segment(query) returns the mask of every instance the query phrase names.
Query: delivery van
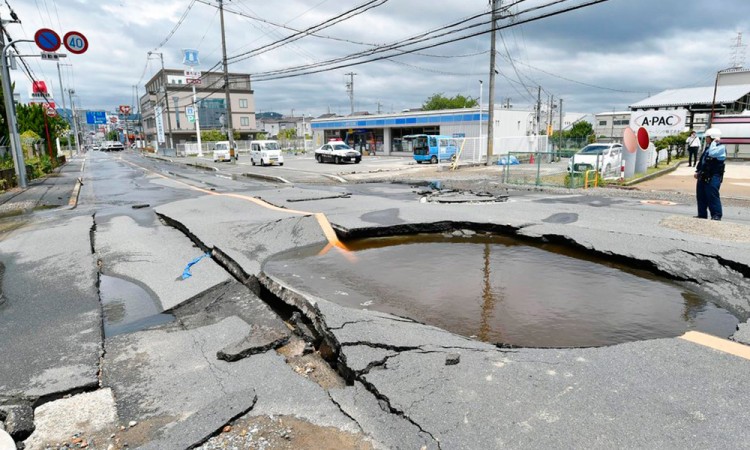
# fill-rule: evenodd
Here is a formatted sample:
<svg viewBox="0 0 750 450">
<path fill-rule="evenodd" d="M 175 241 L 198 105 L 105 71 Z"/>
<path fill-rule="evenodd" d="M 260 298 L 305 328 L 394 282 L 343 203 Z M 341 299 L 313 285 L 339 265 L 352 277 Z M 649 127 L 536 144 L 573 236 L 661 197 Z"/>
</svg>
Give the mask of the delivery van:
<svg viewBox="0 0 750 450">
<path fill-rule="evenodd" d="M 260 164 L 262 166 L 277 164 L 283 167 L 284 159 L 280 147 L 277 141 L 269 140 L 255 140 L 250 142 L 250 156 L 252 165 Z"/>
<path fill-rule="evenodd" d="M 231 161 L 230 145 L 228 141 L 219 141 L 215 143 L 215 148 L 213 154 L 213 162 L 224 161 Z"/>
</svg>

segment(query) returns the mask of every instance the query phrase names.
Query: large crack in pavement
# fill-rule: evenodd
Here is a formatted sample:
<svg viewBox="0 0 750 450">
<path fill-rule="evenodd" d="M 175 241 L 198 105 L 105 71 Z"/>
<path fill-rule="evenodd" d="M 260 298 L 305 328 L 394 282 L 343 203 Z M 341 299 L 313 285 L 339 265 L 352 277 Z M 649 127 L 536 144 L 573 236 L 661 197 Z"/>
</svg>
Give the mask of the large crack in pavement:
<svg viewBox="0 0 750 450">
<path fill-rule="evenodd" d="M 381 405 L 383 411 L 407 421 L 433 440 L 439 449 L 441 444 L 438 438 L 415 420 L 404 410 L 400 409 L 366 377 L 374 369 L 387 370 L 388 361 L 404 353 L 417 351 L 439 353 L 419 346 L 397 346 L 374 342 L 339 342 L 334 332 L 350 325 L 368 322 L 367 320 L 347 321 L 335 327 L 329 327 L 325 317 L 313 299 L 286 286 L 262 272 L 256 275 L 247 273 L 232 259 L 215 247 L 210 250 L 221 266 L 244 284 L 264 287 L 272 294 L 274 302 L 278 301 L 300 312 L 311 324 L 320 337 L 318 348 L 332 366 L 350 385 L 358 381 Z M 659 262 L 592 248 L 584 245 L 565 235 L 547 234 L 540 236 L 526 236 L 519 234 L 519 228 L 508 225 L 487 224 L 467 222 L 443 221 L 423 224 L 408 224 L 385 227 L 362 228 L 350 230 L 333 225 L 340 237 L 355 238 L 387 236 L 431 232 L 444 232 L 463 229 L 507 235 L 531 242 L 559 244 L 630 267 L 648 271 L 672 280 L 697 284 L 701 281 L 698 277 L 663 266 Z M 347 347 L 364 346 L 394 352 L 371 362 L 363 369 L 357 370 L 350 367 L 342 350 Z M 745 278 L 750 271 L 747 266 L 713 255 L 692 253 L 693 258 L 710 259 L 723 268 Z M 186 234 L 196 245 L 207 250 L 206 246 L 179 223 L 167 217 L 160 216 L 167 223 Z M 347 417 L 352 417 L 340 404 L 334 401 Z M 448 351 L 457 347 L 435 346 Z M 406 318 L 396 318 L 400 321 L 417 323 Z M 711 281 L 721 283 L 721 279 Z M 724 284 L 731 280 L 725 279 Z"/>
</svg>

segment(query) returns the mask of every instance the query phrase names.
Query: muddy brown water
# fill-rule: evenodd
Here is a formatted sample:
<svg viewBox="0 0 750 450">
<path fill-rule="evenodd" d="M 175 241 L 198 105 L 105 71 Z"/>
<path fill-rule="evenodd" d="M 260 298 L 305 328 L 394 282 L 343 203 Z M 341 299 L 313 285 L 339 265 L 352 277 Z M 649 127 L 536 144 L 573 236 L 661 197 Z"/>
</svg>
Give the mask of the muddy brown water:
<svg viewBox="0 0 750 450">
<path fill-rule="evenodd" d="M 321 254 L 322 246 L 299 248 L 276 256 L 264 263 L 264 272 L 298 289 L 347 307 L 375 310 L 409 318 L 483 341 L 528 347 L 562 347 L 603 346 L 639 340 L 674 337 L 693 329 L 726 338 L 734 333 L 738 320 L 732 314 L 680 285 L 645 272 L 622 266 L 556 245 L 532 245 L 506 237 L 490 235 L 463 237 L 430 234 L 356 240 L 346 243 L 349 253 L 334 249 Z"/>
</svg>

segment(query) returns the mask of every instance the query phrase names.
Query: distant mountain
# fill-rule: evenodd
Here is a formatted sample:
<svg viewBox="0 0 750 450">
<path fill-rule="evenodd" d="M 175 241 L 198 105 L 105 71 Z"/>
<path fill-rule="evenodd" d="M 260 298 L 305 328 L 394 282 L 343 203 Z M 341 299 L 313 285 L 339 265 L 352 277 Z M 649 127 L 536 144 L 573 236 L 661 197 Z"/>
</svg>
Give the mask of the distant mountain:
<svg viewBox="0 0 750 450">
<path fill-rule="evenodd" d="M 256 113 L 256 119 L 280 119 L 284 116 L 282 114 L 275 112 L 259 112 L 261 113 Z"/>
</svg>

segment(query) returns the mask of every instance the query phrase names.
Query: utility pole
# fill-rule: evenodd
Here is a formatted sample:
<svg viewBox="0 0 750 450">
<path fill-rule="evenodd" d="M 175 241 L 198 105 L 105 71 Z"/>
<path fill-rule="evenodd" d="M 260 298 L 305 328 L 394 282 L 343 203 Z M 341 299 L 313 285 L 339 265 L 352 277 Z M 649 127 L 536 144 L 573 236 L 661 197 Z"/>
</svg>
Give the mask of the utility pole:
<svg viewBox="0 0 750 450">
<path fill-rule="evenodd" d="M 230 88 L 227 64 L 226 44 L 224 18 L 223 7 L 223 0 L 218 0 L 220 16 L 222 43 L 222 57 L 223 67 L 226 109 L 227 111 L 227 118 L 226 122 L 227 126 L 227 132 L 230 150 L 230 156 L 232 152 L 236 152 L 233 136 L 232 115 L 230 97 Z M 235 158 L 230 158 L 232 164 L 236 164 L 236 155 Z"/>
<path fill-rule="evenodd" d="M 203 157 L 202 146 L 200 125 L 199 110 L 197 100 L 195 83 L 192 83 L 193 105 L 194 110 L 195 114 L 195 120 L 196 136 L 198 148 L 198 157 Z"/>
<path fill-rule="evenodd" d="M 25 163 L 16 121 L 15 105 L 10 80 L 10 76 L 7 61 L 7 50 L 12 47 L 5 47 L 4 36 L 4 25 L 7 23 L 14 23 L 18 22 L 17 20 L 11 21 L 5 21 L 0 18 L 0 59 L 2 86 L 7 116 L 9 133 L 11 138 L 11 149 L 15 167 L 16 174 L 19 186 L 24 189 L 27 187 Z M 29 40 L 19 40 L 15 43 L 22 42 L 34 42 Z"/>
<path fill-rule="evenodd" d="M 58 60 L 57 64 L 57 68 L 59 80 L 59 86 L 62 99 L 63 109 L 65 112 L 66 121 L 67 119 L 67 111 L 65 97 L 65 91 L 63 85 L 61 74 L 60 64 Z M 69 136 L 67 142 L 68 151 L 72 158 L 72 151 L 70 142 L 70 138 Z"/>
<path fill-rule="evenodd" d="M 486 164 L 488 167 L 491 163 L 491 159 L 494 153 L 494 122 L 495 88 L 496 56 L 496 41 L 497 11 L 500 4 L 500 0 L 491 0 L 491 18 L 491 40 L 490 59 L 489 82 L 489 94 L 488 111 L 489 115 L 488 122 L 488 128 Z"/>
<path fill-rule="evenodd" d="M 559 140 L 558 149 L 560 153 L 562 152 L 563 136 L 563 100 L 561 97 L 559 100 Z"/>
<path fill-rule="evenodd" d="M 377 104 L 377 114 L 381 114 L 382 110 L 382 106 L 383 106 L 382 102 L 378 101 Z"/>
<path fill-rule="evenodd" d="M 538 86 L 538 93 L 536 107 L 536 114 L 535 133 L 538 138 L 540 132 L 541 110 L 541 86 Z"/>
<path fill-rule="evenodd" d="M 351 73 L 344 74 L 350 77 L 349 81 L 346 85 L 348 94 L 350 99 L 350 107 L 351 111 L 350 112 L 352 116 L 354 113 L 354 76 L 358 74 L 353 72 L 349 72 Z"/>
<path fill-rule="evenodd" d="M 74 127 L 74 130 L 76 138 L 76 145 L 77 153 L 81 154 L 80 139 L 78 128 L 78 124 L 76 119 L 76 115 L 75 106 L 73 100 L 73 95 L 75 91 L 69 88 L 68 92 L 70 100 L 71 105 L 72 119 Z"/>
</svg>

